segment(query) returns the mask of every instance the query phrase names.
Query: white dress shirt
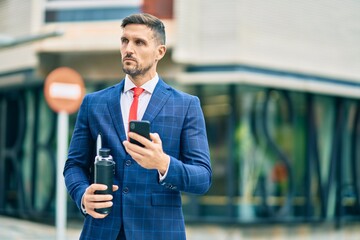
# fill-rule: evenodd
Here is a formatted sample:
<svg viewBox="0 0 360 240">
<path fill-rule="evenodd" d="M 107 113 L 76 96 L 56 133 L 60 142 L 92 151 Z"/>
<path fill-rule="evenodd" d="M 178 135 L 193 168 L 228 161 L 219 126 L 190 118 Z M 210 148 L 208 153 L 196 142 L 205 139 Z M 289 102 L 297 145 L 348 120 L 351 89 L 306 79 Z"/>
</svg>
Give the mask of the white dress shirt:
<svg viewBox="0 0 360 240">
<path fill-rule="evenodd" d="M 120 103 L 124 125 L 124 128 L 127 136 L 129 126 L 129 122 L 128 121 L 130 108 L 133 100 L 133 93 L 132 88 L 136 87 L 136 86 L 129 78 L 126 74 L 124 88 L 122 93 L 121 94 Z M 145 85 L 139 86 L 145 90 L 139 97 L 138 106 L 138 113 L 137 111 L 138 120 L 141 120 L 150 101 L 153 92 L 159 80 L 158 74 L 156 74 L 154 78 L 144 84 Z"/>
</svg>

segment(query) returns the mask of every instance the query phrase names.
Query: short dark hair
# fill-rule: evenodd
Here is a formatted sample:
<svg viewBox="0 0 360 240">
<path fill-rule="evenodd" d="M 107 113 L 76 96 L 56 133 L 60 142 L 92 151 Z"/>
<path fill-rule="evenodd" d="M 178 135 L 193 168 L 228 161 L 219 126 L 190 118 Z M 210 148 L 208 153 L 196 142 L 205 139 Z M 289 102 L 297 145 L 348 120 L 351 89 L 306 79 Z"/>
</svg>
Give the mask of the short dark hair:
<svg viewBox="0 0 360 240">
<path fill-rule="evenodd" d="M 152 15 L 145 13 L 141 13 L 137 14 L 133 14 L 123 19 L 121 26 L 124 29 L 126 25 L 131 24 L 141 24 L 145 25 L 155 32 L 155 37 L 156 37 L 160 44 L 165 45 L 166 42 L 165 27 L 162 21 L 156 17 Z"/>
</svg>

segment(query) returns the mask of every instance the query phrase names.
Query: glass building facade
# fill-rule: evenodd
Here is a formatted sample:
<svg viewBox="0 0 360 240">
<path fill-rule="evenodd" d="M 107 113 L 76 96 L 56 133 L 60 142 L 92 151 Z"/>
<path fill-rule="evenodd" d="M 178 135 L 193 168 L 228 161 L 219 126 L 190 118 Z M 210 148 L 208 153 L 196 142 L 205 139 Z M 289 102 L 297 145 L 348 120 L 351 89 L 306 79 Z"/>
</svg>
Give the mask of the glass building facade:
<svg viewBox="0 0 360 240">
<path fill-rule="evenodd" d="M 244 223 L 324 221 L 359 218 L 359 173 L 360 107 L 359 100 L 355 99 L 233 84 L 176 86 L 187 92 L 199 96 L 205 116 L 210 147 L 213 172 L 213 182 L 210 190 L 205 196 L 183 195 L 184 215 L 188 221 L 205 222 L 231 222 Z M 0 214 L 39 219 L 53 218 L 55 204 L 56 132 L 56 114 L 49 109 L 44 100 L 42 85 L 36 85 L 0 90 L 0 166 L 1 173 L 0 190 L 2 194 L 0 200 Z M 69 217 L 77 219 L 80 215 L 69 198 Z M 74 113 L 70 118 L 69 136 L 71 136 L 76 116 Z M 87 85 L 88 92 L 103 88 L 104 85 Z"/>
</svg>

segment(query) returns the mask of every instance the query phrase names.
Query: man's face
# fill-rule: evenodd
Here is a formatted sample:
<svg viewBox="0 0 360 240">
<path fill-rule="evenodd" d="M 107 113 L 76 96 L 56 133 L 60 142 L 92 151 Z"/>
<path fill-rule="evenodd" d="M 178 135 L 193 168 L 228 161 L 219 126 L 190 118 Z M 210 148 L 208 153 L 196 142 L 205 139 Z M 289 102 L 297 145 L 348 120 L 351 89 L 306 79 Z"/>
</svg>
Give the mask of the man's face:
<svg viewBox="0 0 360 240">
<path fill-rule="evenodd" d="M 154 33 L 151 29 L 144 25 L 140 24 L 129 24 L 123 29 L 123 33 L 121 37 L 121 45 L 120 49 L 122 58 L 123 70 L 125 73 L 133 77 L 141 76 L 145 76 L 147 74 L 153 75 L 156 71 L 156 67 L 158 60 L 160 60 L 165 53 L 161 48 L 166 48 L 157 42 L 155 38 Z"/>
</svg>

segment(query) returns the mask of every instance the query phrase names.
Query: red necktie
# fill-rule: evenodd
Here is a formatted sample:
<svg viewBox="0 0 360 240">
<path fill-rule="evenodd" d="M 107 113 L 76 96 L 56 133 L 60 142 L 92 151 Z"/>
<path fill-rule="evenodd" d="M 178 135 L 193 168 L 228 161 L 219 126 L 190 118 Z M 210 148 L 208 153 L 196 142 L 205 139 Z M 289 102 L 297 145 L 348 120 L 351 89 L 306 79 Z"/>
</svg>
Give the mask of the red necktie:
<svg viewBox="0 0 360 240">
<path fill-rule="evenodd" d="M 139 87 L 135 87 L 132 89 L 134 93 L 133 94 L 133 101 L 130 108 L 129 119 L 129 123 L 132 120 L 137 120 L 137 116 L 138 104 L 139 97 L 144 90 L 144 89 Z"/>
</svg>

